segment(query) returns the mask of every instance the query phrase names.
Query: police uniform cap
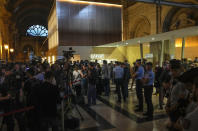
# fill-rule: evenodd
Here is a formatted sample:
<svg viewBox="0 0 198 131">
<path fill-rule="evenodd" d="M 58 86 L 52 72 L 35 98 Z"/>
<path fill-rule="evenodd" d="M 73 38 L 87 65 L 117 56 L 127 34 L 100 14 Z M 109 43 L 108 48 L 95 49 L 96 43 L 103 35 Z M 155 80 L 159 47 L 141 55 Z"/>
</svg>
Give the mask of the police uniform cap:
<svg viewBox="0 0 198 131">
<path fill-rule="evenodd" d="M 141 59 L 137 59 L 136 62 L 141 62 Z"/>
<path fill-rule="evenodd" d="M 147 62 L 146 65 L 151 66 L 153 65 L 152 62 Z"/>
</svg>

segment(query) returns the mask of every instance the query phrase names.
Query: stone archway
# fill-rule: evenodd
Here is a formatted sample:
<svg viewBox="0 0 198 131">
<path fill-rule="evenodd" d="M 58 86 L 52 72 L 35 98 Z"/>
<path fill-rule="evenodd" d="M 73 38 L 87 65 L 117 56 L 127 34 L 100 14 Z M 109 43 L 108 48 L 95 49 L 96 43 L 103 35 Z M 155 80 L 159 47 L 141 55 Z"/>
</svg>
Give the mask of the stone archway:
<svg viewBox="0 0 198 131">
<path fill-rule="evenodd" d="M 141 16 L 135 21 L 135 25 L 134 23 L 132 30 L 131 28 L 130 38 L 142 37 L 148 35 L 152 34 L 151 33 L 151 26 L 150 22 L 147 17 L 143 16 Z"/>
<path fill-rule="evenodd" d="M 164 21 L 163 26 L 162 32 L 163 31 L 164 32 L 168 32 L 168 31 L 180 29 L 193 26 L 198 25 L 198 17 L 197 10 L 195 10 L 187 8 L 183 8 L 173 7 L 168 13 Z"/>
<path fill-rule="evenodd" d="M 162 31 L 165 32 L 171 31 L 194 26 L 198 25 L 198 17 L 197 10 L 195 9 L 173 7 L 168 13 L 164 20 L 163 27 Z M 177 58 L 179 59 L 180 57 L 181 47 L 174 47 L 176 46 L 172 44 L 174 43 L 173 42 L 169 41 L 169 44 L 166 44 L 165 47 L 165 55 L 173 55 Z M 192 43 L 196 43 L 195 40 L 196 39 L 191 38 L 193 39 L 188 39 L 188 41 L 186 41 L 186 50 L 189 51 L 196 48 L 197 47 L 192 48 L 190 47 Z M 178 43 L 177 40 L 173 40 L 175 44 L 176 43 Z M 166 46 L 169 46 L 169 48 L 166 48 Z M 187 53 L 190 54 L 192 53 Z"/>
</svg>

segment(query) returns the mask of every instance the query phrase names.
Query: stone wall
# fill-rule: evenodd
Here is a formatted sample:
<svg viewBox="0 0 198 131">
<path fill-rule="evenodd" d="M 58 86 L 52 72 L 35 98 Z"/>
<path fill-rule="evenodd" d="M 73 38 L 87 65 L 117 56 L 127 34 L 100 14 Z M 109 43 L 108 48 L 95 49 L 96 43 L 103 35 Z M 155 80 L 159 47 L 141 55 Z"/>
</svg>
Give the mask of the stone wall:
<svg viewBox="0 0 198 131">
<path fill-rule="evenodd" d="M 123 24 L 124 40 L 131 39 L 148 35 L 180 29 L 197 25 L 198 21 L 198 16 L 197 11 L 196 9 L 186 8 L 182 8 L 170 6 L 167 6 L 161 5 L 161 9 L 157 11 L 157 5 L 155 4 L 151 4 L 138 2 L 126 8 L 124 12 L 126 14 L 123 16 L 127 17 L 128 23 L 123 22 Z M 181 53 L 180 48 L 182 47 L 175 47 L 175 40 L 174 39 L 172 40 L 165 41 L 165 46 L 163 58 L 168 59 L 173 58 L 174 55 L 176 59 L 177 58 L 180 59 L 181 57 Z M 150 53 L 154 54 L 154 58 L 153 59 L 155 63 L 159 62 L 160 60 L 161 46 L 161 42 L 157 42 L 159 43 L 150 43 Z M 194 59 L 194 57 L 198 56 L 198 53 L 194 50 L 198 48 L 198 44 L 195 44 L 194 48 L 190 47 L 186 47 L 185 52 L 185 57 L 188 58 Z M 184 3 L 186 2 L 196 4 L 198 4 L 198 1 L 194 0 L 173 0 L 171 1 Z M 190 43 L 198 43 L 198 42 L 198 36 L 195 36 L 197 39 L 191 39 Z M 129 48 L 128 52 L 132 52 L 132 48 Z M 139 58 L 141 57 L 139 56 L 135 56 Z M 188 42 L 189 44 L 189 39 Z M 128 58 L 130 57 L 129 55 Z"/>
</svg>

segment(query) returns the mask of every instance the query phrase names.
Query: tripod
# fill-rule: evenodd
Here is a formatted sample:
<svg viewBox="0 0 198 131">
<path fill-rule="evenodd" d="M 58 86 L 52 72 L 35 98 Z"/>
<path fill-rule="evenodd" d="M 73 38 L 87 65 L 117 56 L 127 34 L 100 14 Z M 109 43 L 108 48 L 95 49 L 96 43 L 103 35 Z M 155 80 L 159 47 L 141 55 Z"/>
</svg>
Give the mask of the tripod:
<svg viewBox="0 0 198 131">
<path fill-rule="evenodd" d="M 61 107 L 62 111 L 61 110 L 62 122 L 62 130 L 65 131 L 65 115 L 67 115 L 74 107 L 75 109 L 79 115 L 82 121 L 84 120 L 84 118 L 80 112 L 78 107 L 77 104 L 76 100 L 76 96 L 73 92 L 72 88 L 70 87 L 73 85 L 69 85 L 66 81 L 64 87 L 66 87 L 66 89 L 67 90 L 63 91 L 67 93 L 65 94 L 66 98 L 65 100 L 63 99 L 61 103 Z"/>
</svg>

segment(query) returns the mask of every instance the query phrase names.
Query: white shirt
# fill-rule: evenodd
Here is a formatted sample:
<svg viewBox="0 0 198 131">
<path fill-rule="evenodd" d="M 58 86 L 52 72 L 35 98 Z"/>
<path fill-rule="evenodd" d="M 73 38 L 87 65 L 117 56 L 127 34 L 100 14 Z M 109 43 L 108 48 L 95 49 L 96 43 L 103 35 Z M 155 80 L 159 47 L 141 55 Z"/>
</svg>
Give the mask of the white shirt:
<svg viewBox="0 0 198 131">
<path fill-rule="evenodd" d="M 74 70 L 73 73 L 73 80 L 74 84 L 73 82 L 74 85 L 79 85 L 80 84 L 81 76 L 82 73 L 81 70 L 76 70 L 78 71 Z"/>
</svg>

